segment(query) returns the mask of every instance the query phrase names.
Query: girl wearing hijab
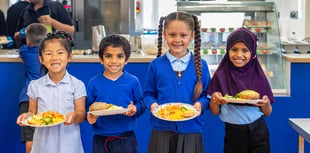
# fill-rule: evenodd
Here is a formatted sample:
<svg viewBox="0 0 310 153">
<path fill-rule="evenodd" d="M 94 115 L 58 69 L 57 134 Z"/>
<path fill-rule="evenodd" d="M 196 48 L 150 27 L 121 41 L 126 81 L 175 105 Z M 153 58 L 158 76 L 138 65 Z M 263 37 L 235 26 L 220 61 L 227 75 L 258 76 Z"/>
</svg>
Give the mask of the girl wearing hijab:
<svg viewBox="0 0 310 153">
<path fill-rule="evenodd" d="M 247 29 L 242 27 L 236 30 L 230 34 L 227 40 L 227 52 L 221 62 L 209 84 L 207 92 L 208 96 L 212 95 L 210 104 L 209 104 L 211 113 L 215 115 L 219 114 L 220 119 L 225 123 L 224 153 L 270 153 L 269 132 L 263 116 L 267 117 L 271 114 L 272 110 L 271 104 L 275 101 L 268 81 L 260 65 L 256 55 L 257 40 L 257 36 Z M 234 95 L 244 90 L 253 90 L 259 93 L 262 100 L 255 104 L 236 104 L 228 103 L 222 96 L 227 94 Z"/>
</svg>

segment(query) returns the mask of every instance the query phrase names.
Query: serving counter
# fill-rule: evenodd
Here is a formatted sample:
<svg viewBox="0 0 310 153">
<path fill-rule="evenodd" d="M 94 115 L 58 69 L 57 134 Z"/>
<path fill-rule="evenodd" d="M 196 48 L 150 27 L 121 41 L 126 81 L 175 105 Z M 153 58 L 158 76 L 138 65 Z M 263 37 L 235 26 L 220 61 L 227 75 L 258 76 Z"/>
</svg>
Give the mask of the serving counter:
<svg viewBox="0 0 310 153">
<path fill-rule="evenodd" d="M 271 141 L 271 152 L 296 152 L 296 132 L 288 126 L 287 122 L 288 118 L 305 118 L 310 117 L 310 104 L 307 95 L 309 95 L 309 90 L 303 90 L 310 85 L 310 71 L 308 71 L 310 64 L 310 56 L 306 55 L 284 54 L 283 58 L 288 66 L 284 66 L 290 77 L 286 77 L 290 85 L 291 91 L 290 96 L 275 96 L 275 102 L 273 105 L 273 112 L 271 116 L 266 118 L 267 123 L 270 131 Z M 20 128 L 16 123 L 16 119 L 19 113 L 18 102 L 19 93 L 22 88 L 24 80 L 24 69 L 18 54 L 13 52 L 6 53 L 0 49 L 0 104 L 3 109 L 0 112 L 0 119 L 3 124 L 0 127 L 0 135 L 6 139 L 0 140 L 0 147 L 3 152 L 17 153 L 24 152 L 25 145 L 20 142 Z M 208 110 L 205 114 L 206 123 L 203 132 L 202 130 L 204 143 L 206 152 L 218 153 L 222 152 L 224 136 L 224 124 L 220 121 L 218 116 L 214 116 Z M 91 77 L 102 72 L 103 67 L 100 63 L 97 55 L 74 55 L 72 60 L 67 67 L 68 72 L 75 76 L 86 84 Z M 144 55 L 133 53 L 128 63 L 124 69 L 136 76 L 140 80 L 143 90 L 145 83 L 145 74 L 150 61 L 156 56 L 154 55 Z M 139 152 L 143 153 L 147 152 L 148 143 L 151 131 L 151 127 L 149 119 L 150 114 L 147 110 L 137 121 L 136 133 L 139 145 Z M 85 153 L 91 153 L 92 144 L 91 144 L 93 134 L 91 130 L 91 126 L 86 121 L 80 124 L 82 140 Z M 306 142 L 305 147 L 305 152 L 309 151 L 310 146 Z"/>
<path fill-rule="evenodd" d="M 15 51 L 17 50 L 0 50 L 0 62 L 21 62 L 20 58 L 19 57 L 18 52 Z M 131 63 L 148 63 L 153 59 L 157 56 L 155 55 L 153 55 L 139 54 L 135 52 L 132 52 L 128 62 Z M 98 55 L 73 55 L 72 62 L 81 63 L 99 63 L 100 61 Z"/>
</svg>

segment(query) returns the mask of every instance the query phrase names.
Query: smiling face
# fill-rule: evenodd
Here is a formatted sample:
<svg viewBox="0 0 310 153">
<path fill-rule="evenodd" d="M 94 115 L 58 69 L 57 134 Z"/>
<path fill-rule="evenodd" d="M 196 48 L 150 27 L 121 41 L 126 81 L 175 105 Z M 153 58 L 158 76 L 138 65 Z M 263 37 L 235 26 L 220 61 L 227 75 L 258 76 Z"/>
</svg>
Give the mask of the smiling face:
<svg viewBox="0 0 310 153">
<path fill-rule="evenodd" d="M 126 57 L 125 53 L 122 47 L 112 47 L 111 45 L 107 47 L 103 53 L 103 58 L 101 59 L 100 57 L 101 64 L 103 64 L 105 68 L 104 74 L 107 78 L 112 79 L 116 79 L 122 75 L 123 73 L 123 69 L 125 65 L 126 63 L 127 65 Z"/>
<path fill-rule="evenodd" d="M 180 21 L 176 20 L 170 22 L 165 29 L 163 34 L 164 36 L 164 38 L 167 42 L 168 47 L 169 45 L 170 53 L 173 55 L 178 58 L 180 58 L 186 55 L 187 53 L 187 49 L 189 45 L 193 39 L 194 35 L 194 33 L 190 28 L 188 24 L 183 21 Z"/>
<path fill-rule="evenodd" d="M 251 53 L 247 46 L 246 46 L 244 42 L 237 42 L 230 48 L 229 53 L 229 57 L 230 61 L 234 64 L 234 66 L 238 67 L 242 67 L 244 66 L 250 61 L 251 57 Z"/>
<path fill-rule="evenodd" d="M 68 62 L 71 61 L 72 55 L 68 56 L 68 52 L 62 45 L 59 39 L 52 39 L 44 42 L 45 44 L 45 46 L 42 52 L 42 55 L 40 59 L 42 65 L 43 64 L 48 70 L 50 75 L 55 75 L 59 76 L 62 75 L 63 77 L 66 71 L 66 67 Z"/>
</svg>

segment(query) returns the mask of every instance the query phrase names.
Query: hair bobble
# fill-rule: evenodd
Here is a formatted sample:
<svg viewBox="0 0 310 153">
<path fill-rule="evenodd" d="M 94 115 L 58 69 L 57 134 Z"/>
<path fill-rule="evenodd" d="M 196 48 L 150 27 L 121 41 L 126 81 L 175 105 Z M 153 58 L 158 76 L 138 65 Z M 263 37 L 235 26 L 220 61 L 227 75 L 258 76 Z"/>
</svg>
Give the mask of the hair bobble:
<svg viewBox="0 0 310 153">
<path fill-rule="evenodd" d="M 58 31 L 54 34 L 57 35 L 62 38 L 67 40 L 71 47 L 74 47 L 75 44 L 70 34 L 66 32 L 62 31 Z"/>
</svg>

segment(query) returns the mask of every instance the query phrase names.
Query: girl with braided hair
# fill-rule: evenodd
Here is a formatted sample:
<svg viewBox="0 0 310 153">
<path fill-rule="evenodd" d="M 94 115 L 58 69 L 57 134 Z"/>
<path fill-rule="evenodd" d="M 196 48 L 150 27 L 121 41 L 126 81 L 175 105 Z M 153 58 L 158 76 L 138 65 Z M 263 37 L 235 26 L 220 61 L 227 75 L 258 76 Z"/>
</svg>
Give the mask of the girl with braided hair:
<svg viewBox="0 0 310 153">
<path fill-rule="evenodd" d="M 17 119 L 17 124 L 24 126 L 23 121 L 34 114 L 50 111 L 55 111 L 65 115 L 64 124 L 61 124 L 50 127 L 42 128 L 36 128 L 34 133 L 31 153 L 70 153 L 68 152 L 77 153 L 82 153 L 84 152 L 81 140 L 79 123 L 83 122 L 85 119 L 85 104 L 86 90 L 83 82 L 68 73 L 66 68 L 68 63 L 72 58 L 71 48 L 73 45 L 72 37 L 66 32 L 59 31 L 55 33 L 49 33 L 41 40 L 39 48 L 39 58 L 42 65 L 48 70 L 47 74 L 36 80 L 33 80 L 29 83 L 27 95 L 29 96 L 29 107 L 28 112 L 20 115 Z"/>
<path fill-rule="evenodd" d="M 158 33 L 158 56 L 150 64 L 147 73 L 145 90 L 144 95 L 144 99 L 145 107 L 149 109 L 151 112 L 160 105 L 167 103 L 176 102 L 191 104 L 200 112 L 199 116 L 193 119 L 186 121 L 174 122 L 161 120 L 151 115 L 150 119 L 152 126 L 152 131 L 148 149 L 148 153 L 203 153 L 204 151 L 202 137 L 201 133 L 204 125 L 205 113 L 209 105 L 209 101 L 206 97 L 206 92 L 210 77 L 208 67 L 206 61 L 202 60 L 200 56 L 200 47 L 201 43 L 199 22 L 196 16 L 183 12 L 174 12 L 160 19 Z M 162 49 L 162 36 L 166 40 L 169 50 L 163 55 L 161 55 Z M 195 39 L 194 54 L 188 49 L 189 44 Z"/>
</svg>

